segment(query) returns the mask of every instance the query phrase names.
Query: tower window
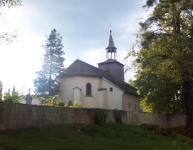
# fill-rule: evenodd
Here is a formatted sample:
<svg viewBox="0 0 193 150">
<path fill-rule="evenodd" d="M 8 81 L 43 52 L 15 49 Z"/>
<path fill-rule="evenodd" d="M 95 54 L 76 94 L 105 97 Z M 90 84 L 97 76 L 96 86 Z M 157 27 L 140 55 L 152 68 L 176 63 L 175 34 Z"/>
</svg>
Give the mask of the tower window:
<svg viewBox="0 0 193 150">
<path fill-rule="evenodd" d="M 87 83 L 86 86 L 86 96 L 91 96 L 92 94 L 92 85 L 89 83 Z"/>
<path fill-rule="evenodd" d="M 113 90 L 112 86 L 111 88 L 110 86 L 109 91 L 112 92 Z"/>
</svg>

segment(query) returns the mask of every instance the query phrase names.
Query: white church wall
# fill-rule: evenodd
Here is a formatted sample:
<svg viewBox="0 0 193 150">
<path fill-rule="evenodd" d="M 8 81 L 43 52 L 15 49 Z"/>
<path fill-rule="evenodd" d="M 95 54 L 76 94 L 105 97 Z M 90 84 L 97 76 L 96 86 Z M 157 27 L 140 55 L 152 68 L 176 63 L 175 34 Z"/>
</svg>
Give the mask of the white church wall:
<svg viewBox="0 0 193 150">
<path fill-rule="evenodd" d="M 122 110 L 122 97 L 123 93 L 121 89 L 109 81 L 103 78 L 96 77 L 78 76 L 73 76 L 75 77 L 70 77 L 62 79 L 61 82 L 60 97 L 65 103 L 66 105 L 69 101 L 73 101 L 74 99 L 74 94 L 73 89 L 77 87 L 81 89 L 81 100 L 80 100 L 83 107 L 95 108 L 114 109 Z M 91 83 L 92 87 L 92 95 L 90 96 L 86 96 L 86 85 L 87 83 Z M 113 91 L 109 91 L 111 87 Z M 101 92 L 100 89 L 103 89 Z"/>
<path fill-rule="evenodd" d="M 107 92 L 107 108 L 105 109 L 116 109 L 121 110 L 123 109 L 122 98 L 123 93 L 122 89 L 121 89 L 117 86 L 113 84 L 113 83 L 109 81 L 104 78 L 102 79 L 102 83 L 101 85 L 102 87 L 108 89 L 106 90 Z M 112 88 L 112 91 L 110 91 L 110 88 Z"/>
<path fill-rule="evenodd" d="M 81 103 L 83 107 L 92 108 L 112 109 L 135 111 L 139 110 L 139 101 L 137 97 L 123 93 L 122 89 L 121 89 L 108 80 L 104 78 L 95 77 L 81 76 L 73 76 L 75 77 L 71 77 L 65 78 L 61 80 L 60 95 L 61 100 L 67 105 L 69 101 L 80 100 Z M 92 85 L 92 92 L 91 96 L 86 96 L 86 84 L 89 83 Z M 80 92 L 76 91 L 75 89 L 79 90 Z"/>
<path fill-rule="evenodd" d="M 66 79 L 61 79 L 60 84 L 60 92 L 59 96 L 62 101 L 64 101 L 65 105 L 66 104 L 70 101 L 73 101 L 73 88 L 76 87 L 72 85 L 71 82 L 72 78 L 64 78 Z M 76 81 L 74 79 L 74 85 Z"/>
<path fill-rule="evenodd" d="M 82 102 L 84 107 L 93 108 L 99 108 L 100 105 L 98 105 L 98 90 L 100 87 L 100 78 L 96 77 L 79 77 L 81 81 L 81 83 L 80 83 L 83 90 L 83 98 Z M 90 83 L 92 87 L 91 96 L 86 96 L 86 84 L 89 83 Z"/>
<path fill-rule="evenodd" d="M 60 94 L 60 98 L 66 103 L 68 103 L 68 101 L 73 101 L 73 88 L 77 87 L 81 89 L 81 100 L 80 100 L 83 107 L 96 108 L 97 106 L 98 91 L 99 87 L 100 78 L 95 77 L 77 76 L 73 76 L 75 77 L 70 77 L 62 79 L 61 81 Z M 90 83 L 92 87 L 92 91 L 91 96 L 86 96 L 86 84 L 89 83 Z"/>
<path fill-rule="evenodd" d="M 136 96 L 131 95 L 127 94 L 124 94 L 123 97 L 123 110 L 128 111 L 140 111 L 140 102 L 138 97 Z"/>
</svg>

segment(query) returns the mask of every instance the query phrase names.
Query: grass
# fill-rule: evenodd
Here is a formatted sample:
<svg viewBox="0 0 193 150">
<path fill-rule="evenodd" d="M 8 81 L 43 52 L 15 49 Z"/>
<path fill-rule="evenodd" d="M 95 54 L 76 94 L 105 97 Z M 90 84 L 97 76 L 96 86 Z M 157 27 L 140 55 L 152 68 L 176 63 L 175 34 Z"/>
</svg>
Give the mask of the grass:
<svg viewBox="0 0 193 150">
<path fill-rule="evenodd" d="M 117 124 L 106 124 L 108 125 L 94 126 L 96 125 L 84 126 L 69 126 L 61 127 L 45 128 L 27 129 L 6 131 L 0 132 L 0 150 L 193 150 L 193 140 L 182 136 L 170 137 L 161 135 L 152 131 L 145 130 L 140 127 L 123 125 Z"/>
</svg>

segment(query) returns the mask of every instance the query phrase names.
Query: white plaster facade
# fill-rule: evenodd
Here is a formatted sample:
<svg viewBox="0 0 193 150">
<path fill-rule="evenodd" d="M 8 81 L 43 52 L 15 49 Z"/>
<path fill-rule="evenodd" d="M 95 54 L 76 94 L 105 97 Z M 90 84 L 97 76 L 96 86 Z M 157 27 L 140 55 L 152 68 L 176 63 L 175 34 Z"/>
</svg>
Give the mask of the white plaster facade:
<svg viewBox="0 0 193 150">
<path fill-rule="evenodd" d="M 60 99 L 66 104 L 70 103 L 68 102 L 78 101 L 80 102 L 82 107 L 91 108 L 111 109 L 115 109 L 129 111 L 138 111 L 140 110 L 138 97 L 127 94 L 120 88 L 114 84 L 110 81 L 102 77 L 81 76 L 74 76 L 70 77 L 60 78 Z M 87 82 L 91 84 L 91 96 L 86 96 L 86 86 Z"/>
</svg>

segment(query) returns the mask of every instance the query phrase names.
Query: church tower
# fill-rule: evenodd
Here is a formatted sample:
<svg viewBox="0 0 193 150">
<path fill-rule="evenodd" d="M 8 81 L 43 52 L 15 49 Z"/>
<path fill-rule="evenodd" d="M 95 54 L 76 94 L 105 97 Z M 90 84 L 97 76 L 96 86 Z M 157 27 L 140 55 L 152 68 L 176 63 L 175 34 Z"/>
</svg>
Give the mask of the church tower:
<svg viewBox="0 0 193 150">
<path fill-rule="evenodd" d="M 100 69 L 104 71 L 109 73 L 110 74 L 115 78 L 118 80 L 123 81 L 124 81 L 124 65 L 119 62 L 116 60 L 116 56 L 117 48 L 115 47 L 112 35 L 112 30 L 110 30 L 109 43 L 106 49 L 106 58 L 107 60 L 98 64 L 99 68 Z"/>
</svg>

